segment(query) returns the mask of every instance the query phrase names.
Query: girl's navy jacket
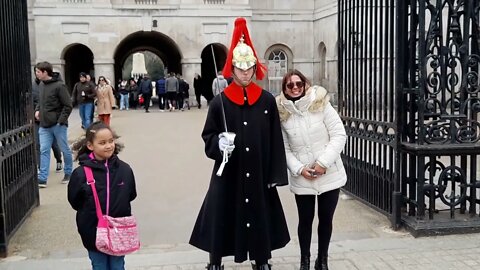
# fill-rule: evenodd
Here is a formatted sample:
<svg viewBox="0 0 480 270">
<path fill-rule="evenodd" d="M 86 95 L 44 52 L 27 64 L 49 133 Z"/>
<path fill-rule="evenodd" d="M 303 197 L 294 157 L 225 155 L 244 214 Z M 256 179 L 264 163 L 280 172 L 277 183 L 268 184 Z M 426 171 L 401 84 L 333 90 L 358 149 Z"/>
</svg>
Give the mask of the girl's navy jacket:
<svg viewBox="0 0 480 270">
<path fill-rule="evenodd" d="M 115 155 L 108 159 L 108 169 L 105 161 L 100 161 L 92 159 L 86 154 L 79 156 L 79 162 L 80 166 L 73 171 L 68 187 L 68 200 L 73 209 L 77 210 L 76 219 L 77 227 L 84 246 L 88 250 L 98 251 L 95 246 L 96 234 L 96 229 L 98 221 L 94 199 L 91 187 L 87 183 L 86 177 L 83 166 L 90 167 L 92 170 L 99 199 L 102 210 L 102 214 L 106 216 L 107 182 L 107 168 L 110 175 L 110 199 L 108 215 L 114 217 L 122 217 L 131 215 L 131 206 L 130 202 L 137 197 L 134 174 L 130 166 L 126 163 L 122 161 Z"/>
</svg>

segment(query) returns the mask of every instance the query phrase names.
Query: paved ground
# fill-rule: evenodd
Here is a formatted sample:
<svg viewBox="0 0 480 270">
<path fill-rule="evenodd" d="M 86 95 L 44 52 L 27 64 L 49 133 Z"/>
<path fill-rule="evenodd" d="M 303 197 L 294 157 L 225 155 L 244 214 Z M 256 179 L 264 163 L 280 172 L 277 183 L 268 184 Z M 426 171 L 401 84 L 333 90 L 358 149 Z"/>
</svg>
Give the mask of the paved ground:
<svg viewBox="0 0 480 270">
<path fill-rule="evenodd" d="M 149 115 L 139 111 L 114 111 L 112 125 L 126 146 L 120 157 L 132 165 L 136 176 L 138 196 L 133 205 L 134 212 L 139 221 L 142 244 L 141 251 L 126 257 L 127 269 L 191 270 L 204 268 L 209 255 L 187 244 L 194 222 L 207 188 L 213 162 L 204 156 L 200 134 L 206 115 L 206 109 L 199 110 L 195 108 L 190 111 L 169 113 L 153 110 Z M 480 269 L 480 234 L 422 238 L 414 238 L 404 231 L 392 231 L 386 218 L 355 200 L 342 196 L 335 217 L 335 228 L 331 246 L 330 269 Z M 52 172 L 47 189 L 40 190 L 41 206 L 36 209 L 10 241 L 8 258 L 1 260 L 0 269 L 90 269 L 89 262 L 76 231 L 73 211 L 66 200 L 66 186 L 59 183 L 63 175 Z M 297 221 L 294 199 L 287 187 L 279 188 L 292 239 L 285 248 L 274 252 L 272 262 L 276 269 L 297 269 L 299 249 L 295 226 Z M 81 134 L 77 110 L 71 116 L 70 137 L 73 141 Z M 248 263 L 234 264 L 231 258 L 225 258 L 226 269 L 246 270 L 250 268 Z M 311 252 L 315 254 L 315 243 Z"/>
</svg>

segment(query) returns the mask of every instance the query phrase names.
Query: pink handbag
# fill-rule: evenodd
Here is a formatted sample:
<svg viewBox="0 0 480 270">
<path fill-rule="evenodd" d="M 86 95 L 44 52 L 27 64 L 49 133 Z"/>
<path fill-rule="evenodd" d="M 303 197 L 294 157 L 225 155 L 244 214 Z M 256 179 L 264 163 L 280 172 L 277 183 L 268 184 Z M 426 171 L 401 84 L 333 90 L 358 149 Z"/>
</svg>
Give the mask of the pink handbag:
<svg viewBox="0 0 480 270">
<path fill-rule="evenodd" d="M 87 180 L 87 184 L 91 186 L 95 202 L 98 220 L 96 238 L 96 246 L 98 250 L 103 253 L 115 256 L 122 256 L 136 251 L 140 248 L 140 244 L 136 220 L 134 216 L 118 217 L 116 218 L 108 216 L 109 206 L 110 184 L 109 186 L 110 179 L 108 171 L 107 174 L 107 200 L 106 215 L 102 214 L 99 200 L 95 185 L 95 182 L 91 168 L 83 166 Z"/>
</svg>

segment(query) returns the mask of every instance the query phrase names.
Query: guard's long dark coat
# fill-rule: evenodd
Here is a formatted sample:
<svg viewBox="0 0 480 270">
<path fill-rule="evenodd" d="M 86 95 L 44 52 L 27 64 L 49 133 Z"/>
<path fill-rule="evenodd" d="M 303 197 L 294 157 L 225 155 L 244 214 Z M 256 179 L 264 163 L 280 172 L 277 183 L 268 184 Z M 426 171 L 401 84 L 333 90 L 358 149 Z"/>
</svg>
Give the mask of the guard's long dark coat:
<svg viewBox="0 0 480 270">
<path fill-rule="evenodd" d="M 209 188 L 199 214 L 190 240 L 190 244 L 220 257 L 234 255 L 235 262 L 242 262 L 247 260 L 247 252 L 250 260 L 267 261 L 271 256 L 271 251 L 285 246 L 290 239 L 281 203 L 275 186 L 288 184 L 285 154 L 278 113 L 274 97 L 263 89 L 261 95 L 254 105 L 249 106 L 247 102 L 242 106 L 236 104 L 231 101 L 222 92 L 228 126 L 228 131 L 236 133 L 235 148 L 225 168 L 221 177 L 215 176 L 222 160 L 222 155 L 218 147 L 218 135 L 224 131 L 221 108 L 220 95 L 216 96 L 211 102 L 202 137 L 205 142 L 205 151 L 207 156 L 215 161 Z"/>
</svg>

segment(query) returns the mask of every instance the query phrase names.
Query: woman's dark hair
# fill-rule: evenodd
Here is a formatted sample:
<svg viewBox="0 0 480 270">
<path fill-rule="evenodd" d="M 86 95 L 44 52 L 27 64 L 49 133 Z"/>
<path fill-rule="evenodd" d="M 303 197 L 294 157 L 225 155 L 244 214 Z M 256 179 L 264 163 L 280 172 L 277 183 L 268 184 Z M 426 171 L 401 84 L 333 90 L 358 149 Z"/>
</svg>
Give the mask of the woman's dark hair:
<svg viewBox="0 0 480 270">
<path fill-rule="evenodd" d="M 104 76 L 99 76 L 98 81 L 98 83 L 96 84 L 100 85 L 100 81 L 102 80 L 105 81 L 106 84 L 108 84 L 108 82 Z"/>
<path fill-rule="evenodd" d="M 297 75 L 305 85 L 305 92 L 307 88 L 307 87 L 311 85 L 310 81 L 299 71 L 295 69 L 293 69 L 286 73 L 283 78 L 281 88 L 282 86 L 282 92 L 285 92 L 286 88 L 286 85 L 288 81 L 292 76 Z"/>
<path fill-rule="evenodd" d="M 95 136 L 97 132 L 103 129 L 107 129 L 111 131 L 115 140 L 116 140 L 120 137 L 107 125 L 101 121 L 96 121 L 89 126 L 86 131 L 85 136 L 84 136 L 78 140 L 73 144 L 72 149 L 76 153 L 75 160 L 78 160 L 79 156 L 83 154 L 88 154 L 92 152 L 92 151 L 88 149 L 87 144 L 88 142 L 93 143 Z M 124 147 L 123 143 L 115 142 L 115 147 L 113 155 L 117 155 Z"/>
</svg>

